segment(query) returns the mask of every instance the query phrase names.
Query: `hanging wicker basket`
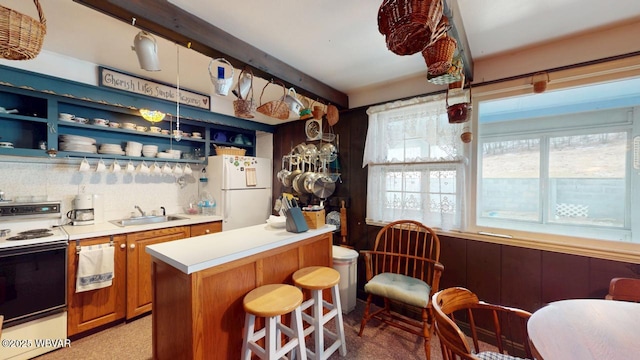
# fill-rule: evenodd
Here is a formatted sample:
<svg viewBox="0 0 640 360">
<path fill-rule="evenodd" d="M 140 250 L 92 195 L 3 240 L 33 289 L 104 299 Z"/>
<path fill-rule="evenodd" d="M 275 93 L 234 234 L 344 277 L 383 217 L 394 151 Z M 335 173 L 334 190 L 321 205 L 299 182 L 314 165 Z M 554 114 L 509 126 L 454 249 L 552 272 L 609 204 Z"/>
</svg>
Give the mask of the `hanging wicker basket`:
<svg viewBox="0 0 640 360">
<path fill-rule="evenodd" d="M 385 0 L 378 10 L 378 28 L 381 33 L 386 36 L 386 42 L 389 50 L 399 55 L 409 55 L 417 53 L 421 51 L 429 44 L 432 32 L 436 27 L 442 16 L 442 0 Z"/>
<path fill-rule="evenodd" d="M 438 76 L 446 73 L 451 67 L 454 53 L 456 49 L 457 43 L 455 39 L 447 35 L 445 35 L 427 47 L 422 52 L 428 68 L 428 74 L 434 76 Z"/>
<path fill-rule="evenodd" d="M 40 4 L 38 0 L 33 0 L 39 15 L 39 22 L 33 18 L 6 7 L 0 5 L 0 57 L 11 60 L 26 60 L 35 58 L 41 50 L 46 30 L 46 20 Z"/>
<path fill-rule="evenodd" d="M 247 72 L 250 76 L 251 81 L 249 90 L 246 96 L 247 98 L 243 100 L 240 90 L 240 81 L 238 81 L 237 90 L 239 98 L 233 101 L 234 111 L 236 117 L 251 119 L 255 117 L 256 106 L 255 102 L 253 98 L 253 73 L 247 68 Z M 243 73 L 246 71 L 243 69 L 240 74 L 239 79 L 242 79 Z"/>
<path fill-rule="evenodd" d="M 282 120 L 288 119 L 289 115 L 289 107 L 284 100 L 286 96 L 286 89 L 282 83 L 276 83 L 283 87 L 283 96 L 277 100 L 269 101 L 265 103 L 262 103 L 262 97 L 266 88 L 270 84 L 274 84 L 274 82 L 270 81 L 263 87 L 260 98 L 261 105 L 257 107 L 257 111 L 265 115 Z"/>
</svg>

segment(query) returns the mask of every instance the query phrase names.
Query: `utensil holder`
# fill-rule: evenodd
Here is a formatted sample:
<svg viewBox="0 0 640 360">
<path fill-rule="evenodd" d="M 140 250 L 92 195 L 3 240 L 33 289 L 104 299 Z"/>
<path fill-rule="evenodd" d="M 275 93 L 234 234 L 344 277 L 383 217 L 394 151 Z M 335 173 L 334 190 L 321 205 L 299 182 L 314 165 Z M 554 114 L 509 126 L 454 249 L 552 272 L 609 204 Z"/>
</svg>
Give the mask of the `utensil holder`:
<svg viewBox="0 0 640 360">
<path fill-rule="evenodd" d="M 285 211 L 286 218 L 285 227 L 286 231 L 295 233 L 299 233 L 304 232 L 310 230 L 300 208 L 298 207 L 293 207 Z"/>
</svg>

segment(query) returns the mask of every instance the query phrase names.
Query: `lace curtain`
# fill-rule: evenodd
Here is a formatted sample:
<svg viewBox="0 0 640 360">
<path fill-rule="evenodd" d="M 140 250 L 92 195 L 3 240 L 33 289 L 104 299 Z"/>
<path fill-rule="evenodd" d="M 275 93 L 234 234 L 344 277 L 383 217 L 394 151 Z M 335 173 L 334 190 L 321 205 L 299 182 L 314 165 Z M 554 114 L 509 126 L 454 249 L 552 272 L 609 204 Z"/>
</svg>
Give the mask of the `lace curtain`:
<svg viewBox="0 0 640 360">
<path fill-rule="evenodd" d="M 362 165 L 368 167 L 367 212 L 367 223 L 386 223 L 401 219 L 411 219 L 419 221 L 430 227 L 447 230 L 460 228 L 464 201 L 464 143 L 459 139 L 464 124 L 448 124 L 444 94 L 395 102 L 368 108 L 369 122 Z"/>
</svg>

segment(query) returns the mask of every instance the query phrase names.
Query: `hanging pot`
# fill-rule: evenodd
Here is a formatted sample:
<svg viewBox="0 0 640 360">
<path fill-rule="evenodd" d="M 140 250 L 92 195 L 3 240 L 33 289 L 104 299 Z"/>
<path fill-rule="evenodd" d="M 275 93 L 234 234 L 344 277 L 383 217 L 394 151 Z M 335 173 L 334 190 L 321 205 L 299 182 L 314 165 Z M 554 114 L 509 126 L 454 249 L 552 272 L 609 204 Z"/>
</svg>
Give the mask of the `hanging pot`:
<svg viewBox="0 0 640 360">
<path fill-rule="evenodd" d="M 327 198 L 333 194 L 335 190 L 335 183 L 330 177 L 323 174 L 323 175 L 316 179 L 313 184 L 313 188 L 312 193 L 319 198 L 323 199 Z"/>
<path fill-rule="evenodd" d="M 469 87 L 469 102 L 465 102 L 451 105 L 449 105 L 448 100 L 450 89 L 447 90 L 446 95 L 447 114 L 449 123 L 463 123 L 469 120 L 470 118 L 472 108 L 471 97 L 471 87 Z"/>
</svg>

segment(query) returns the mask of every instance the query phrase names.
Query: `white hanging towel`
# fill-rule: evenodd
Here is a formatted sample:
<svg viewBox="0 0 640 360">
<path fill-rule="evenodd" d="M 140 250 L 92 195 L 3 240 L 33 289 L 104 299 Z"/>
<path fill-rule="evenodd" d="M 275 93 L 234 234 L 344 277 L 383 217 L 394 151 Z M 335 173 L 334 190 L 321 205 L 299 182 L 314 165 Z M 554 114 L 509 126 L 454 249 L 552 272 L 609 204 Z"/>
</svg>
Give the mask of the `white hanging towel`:
<svg viewBox="0 0 640 360">
<path fill-rule="evenodd" d="M 76 286 L 76 293 L 91 290 L 98 289 L 111 286 L 114 275 L 114 247 L 108 244 L 104 244 L 91 246 L 82 246 L 79 255 L 78 268 Z"/>
</svg>

